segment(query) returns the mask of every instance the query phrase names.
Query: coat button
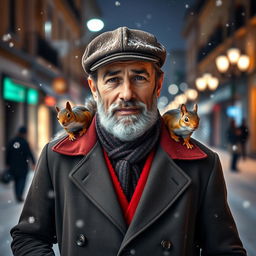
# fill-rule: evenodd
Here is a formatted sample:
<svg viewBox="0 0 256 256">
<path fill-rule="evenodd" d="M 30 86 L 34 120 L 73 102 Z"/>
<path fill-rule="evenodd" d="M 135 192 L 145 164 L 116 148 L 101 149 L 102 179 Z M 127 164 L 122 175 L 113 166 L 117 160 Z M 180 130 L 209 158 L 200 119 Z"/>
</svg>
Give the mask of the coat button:
<svg viewBox="0 0 256 256">
<path fill-rule="evenodd" d="M 168 240 L 162 240 L 161 244 L 164 249 L 168 249 L 169 250 L 172 246 L 172 242 Z"/>
<path fill-rule="evenodd" d="M 86 238 L 83 234 L 80 234 L 77 239 L 76 242 L 77 245 L 81 247 L 83 247 L 86 243 L 87 239 Z"/>
</svg>

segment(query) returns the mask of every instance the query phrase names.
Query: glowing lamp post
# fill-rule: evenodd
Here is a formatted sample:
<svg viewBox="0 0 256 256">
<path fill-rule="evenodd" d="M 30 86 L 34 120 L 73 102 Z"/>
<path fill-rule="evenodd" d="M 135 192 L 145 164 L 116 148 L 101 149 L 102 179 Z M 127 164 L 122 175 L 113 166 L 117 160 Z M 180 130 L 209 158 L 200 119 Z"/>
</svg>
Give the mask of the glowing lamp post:
<svg viewBox="0 0 256 256">
<path fill-rule="evenodd" d="M 240 72 L 244 72 L 248 70 L 250 63 L 250 61 L 249 56 L 245 55 L 246 54 L 241 54 L 240 50 L 236 48 L 229 48 L 231 49 L 227 50 L 227 55 L 222 55 L 217 57 L 215 61 L 218 71 L 223 74 L 230 70 L 231 78 L 231 104 L 234 105 L 236 97 L 236 82 L 235 75 L 236 67 Z"/>
<path fill-rule="evenodd" d="M 209 73 L 205 73 L 204 75 L 196 79 L 195 84 L 196 82 L 196 86 L 199 91 L 203 91 L 207 89 L 207 88 L 213 91 L 214 90 L 216 90 L 219 84 L 219 79 L 213 76 Z"/>
</svg>

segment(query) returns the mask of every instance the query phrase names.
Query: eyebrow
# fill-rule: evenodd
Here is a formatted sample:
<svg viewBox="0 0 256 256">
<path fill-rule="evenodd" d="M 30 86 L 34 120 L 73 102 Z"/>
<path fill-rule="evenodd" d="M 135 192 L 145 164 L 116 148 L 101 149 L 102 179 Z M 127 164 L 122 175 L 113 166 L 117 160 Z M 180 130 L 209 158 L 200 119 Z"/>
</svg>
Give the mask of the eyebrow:
<svg viewBox="0 0 256 256">
<path fill-rule="evenodd" d="M 147 71 L 146 69 L 137 69 L 139 70 L 135 69 L 132 69 L 132 72 L 138 74 L 144 74 L 148 77 L 150 77 L 150 75 Z"/>
<path fill-rule="evenodd" d="M 114 71 L 108 70 L 104 73 L 103 78 L 104 79 L 108 76 L 113 76 L 118 74 L 121 73 L 121 70 Z"/>
<path fill-rule="evenodd" d="M 111 71 L 112 70 L 108 70 L 104 73 L 103 78 L 104 79 L 108 76 L 114 76 L 121 73 L 121 70 Z M 144 74 L 148 77 L 150 77 L 150 74 L 148 73 L 146 69 L 132 69 L 131 71 L 136 74 Z"/>
</svg>

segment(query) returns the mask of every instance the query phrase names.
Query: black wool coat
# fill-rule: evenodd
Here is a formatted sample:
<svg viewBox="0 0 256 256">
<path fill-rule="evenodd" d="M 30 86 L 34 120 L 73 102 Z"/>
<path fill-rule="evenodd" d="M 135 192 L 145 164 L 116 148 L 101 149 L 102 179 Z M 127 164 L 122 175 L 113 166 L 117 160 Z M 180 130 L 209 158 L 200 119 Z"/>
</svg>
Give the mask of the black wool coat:
<svg viewBox="0 0 256 256">
<path fill-rule="evenodd" d="M 246 252 L 241 242 L 227 202 L 226 189 L 220 162 L 217 154 L 213 152 L 198 142 L 193 140 L 195 147 L 191 150 L 171 139 L 165 127 L 162 127 L 161 140 L 156 150 L 155 155 L 145 187 L 131 224 L 127 227 L 107 168 L 101 146 L 97 140 L 94 121 L 87 133 L 74 142 L 70 142 L 67 138 L 46 145 L 38 162 L 34 178 L 30 189 L 18 224 L 12 228 L 11 233 L 13 240 L 11 245 L 14 256 L 53 256 L 52 244 L 58 242 L 62 256 L 121 256 L 126 255 L 151 256 L 161 256 L 165 255 L 176 256 L 245 256 Z"/>
</svg>

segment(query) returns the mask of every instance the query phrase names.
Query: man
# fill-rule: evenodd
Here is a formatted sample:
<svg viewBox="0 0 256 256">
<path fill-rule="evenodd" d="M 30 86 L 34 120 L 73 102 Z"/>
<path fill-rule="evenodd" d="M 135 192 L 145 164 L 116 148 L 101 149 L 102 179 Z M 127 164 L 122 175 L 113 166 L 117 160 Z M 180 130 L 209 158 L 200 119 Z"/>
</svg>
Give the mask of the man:
<svg viewBox="0 0 256 256">
<path fill-rule="evenodd" d="M 18 134 L 14 138 L 9 141 L 6 152 L 6 163 L 13 177 L 14 181 L 14 192 L 16 200 L 19 203 L 24 201 L 22 197 L 24 189 L 29 168 L 28 162 L 31 161 L 34 168 L 35 162 L 34 157 L 26 138 L 27 136 L 27 129 L 24 125 L 18 129 Z"/>
<path fill-rule="evenodd" d="M 154 36 L 146 32 L 123 27 L 104 33 L 95 38 L 86 48 L 82 61 L 85 72 L 89 75 L 88 82 L 97 105 L 97 113 L 86 134 L 72 142 L 66 138 L 50 143 L 44 148 L 37 166 L 36 173 L 19 222 L 10 232 L 13 238 L 12 249 L 15 255 L 53 255 L 52 244 L 57 242 L 63 256 L 84 255 L 99 256 L 126 255 L 153 256 L 162 255 L 185 256 L 206 255 L 246 255 L 238 234 L 226 200 L 226 191 L 221 167 L 218 156 L 200 143 L 193 139 L 194 149 L 188 149 L 180 143 L 171 139 L 158 113 L 156 102 L 162 87 L 163 75 L 160 69 L 165 60 L 166 52 L 163 46 L 159 44 Z"/>
</svg>

